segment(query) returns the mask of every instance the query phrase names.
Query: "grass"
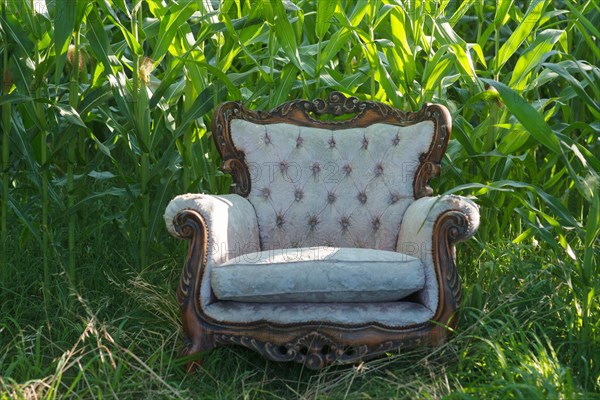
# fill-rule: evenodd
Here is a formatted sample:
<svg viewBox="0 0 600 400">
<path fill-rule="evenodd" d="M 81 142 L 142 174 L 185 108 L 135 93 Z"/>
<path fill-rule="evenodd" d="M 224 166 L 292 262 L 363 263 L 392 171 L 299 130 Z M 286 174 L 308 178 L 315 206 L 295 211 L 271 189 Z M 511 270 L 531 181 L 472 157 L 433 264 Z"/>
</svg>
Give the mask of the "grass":
<svg viewBox="0 0 600 400">
<path fill-rule="evenodd" d="M 186 374 L 182 368 L 183 361 L 178 355 L 180 340 L 178 313 L 173 295 L 181 260 L 171 258 L 160 260 L 141 271 L 127 262 L 127 248 L 116 248 L 109 236 L 99 236 L 95 243 L 80 251 L 78 275 L 87 277 L 76 287 L 70 286 L 66 273 L 53 276 L 48 308 L 44 307 L 42 287 L 20 265 L 22 256 L 34 263 L 42 260 L 32 251 L 27 251 L 9 263 L 12 284 L 3 288 L 3 315 L 0 365 L 3 375 L 0 388 L 6 397 L 47 398 L 81 397 L 86 398 L 213 398 L 224 399 L 267 398 L 346 398 L 350 399 L 409 398 L 592 398 L 598 378 L 589 371 L 578 369 L 575 348 L 582 344 L 572 342 L 571 305 L 563 302 L 570 290 L 564 272 L 573 265 L 556 261 L 535 247 L 504 242 L 484 247 L 477 243 L 459 253 L 466 288 L 459 331 L 446 345 L 434 350 L 416 350 L 350 367 L 333 367 L 320 372 L 306 370 L 297 365 L 282 365 L 266 361 L 251 351 L 235 347 L 218 349 L 203 356 L 203 368 L 195 374 Z M 590 354 L 598 353 L 598 343 L 591 343 Z M 110 244 L 114 251 L 105 251 Z"/>
<path fill-rule="evenodd" d="M 593 0 L 579 2 L 535 0 L 525 6 L 509 0 L 466 2 L 317 1 L 231 1 L 214 2 L 176 1 L 55 1 L 5 0 L 0 3 L 1 98 L 0 299 L 0 398 L 295 398 L 595 398 L 600 391 L 600 282 L 598 277 L 600 218 L 600 133 L 599 4 Z M 184 374 L 178 351 L 181 341 L 174 293 L 186 245 L 168 237 L 162 225 L 162 213 L 170 197 L 185 192 L 226 193 L 231 179 L 217 172 L 219 161 L 209 130 L 212 108 L 222 100 L 240 100 L 253 108 L 265 109 L 290 99 L 324 97 L 333 90 L 415 111 L 427 102 L 443 102 L 454 116 L 453 136 L 443 163 L 443 176 L 432 183 L 438 192 L 453 192 L 474 197 L 482 209 L 482 225 L 475 239 L 459 248 L 460 271 L 465 293 L 459 330 L 448 344 L 436 350 L 417 350 L 350 367 L 311 372 L 299 366 L 272 364 L 243 349 L 226 347 L 204 355 L 204 368 L 197 374 Z"/>
</svg>

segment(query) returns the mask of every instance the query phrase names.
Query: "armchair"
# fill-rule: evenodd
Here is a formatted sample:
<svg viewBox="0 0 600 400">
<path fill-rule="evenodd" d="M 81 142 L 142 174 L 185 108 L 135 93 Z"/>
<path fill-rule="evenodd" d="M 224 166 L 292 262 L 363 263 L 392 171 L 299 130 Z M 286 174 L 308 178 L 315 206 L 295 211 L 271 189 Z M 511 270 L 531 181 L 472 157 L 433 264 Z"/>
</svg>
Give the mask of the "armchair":
<svg viewBox="0 0 600 400">
<path fill-rule="evenodd" d="M 440 163 L 451 133 L 450 115 L 444 106 L 429 104 L 416 113 L 404 112 L 378 102 L 360 100 L 333 91 L 328 100 L 291 101 L 269 111 L 251 111 L 235 101 L 222 104 L 214 111 L 212 134 L 223 161 L 222 169 L 233 176 L 232 195 L 185 194 L 173 199 L 165 211 L 166 226 L 174 236 L 191 241 L 177 294 L 181 311 L 185 342 L 183 353 L 187 355 L 230 344 L 246 346 L 275 361 L 295 361 L 315 370 L 333 363 L 352 363 L 402 348 L 443 343 L 456 321 L 455 313 L 460 303 L 460 284 L 456 270 L 454 243 L 471 237 L 480 223 L 477 205 L 459 196 L 433 196 L 428 181 L 440 173 Z M 320 119 L 326 115 L 351 117 L 344 119 Z"/>
</svg>

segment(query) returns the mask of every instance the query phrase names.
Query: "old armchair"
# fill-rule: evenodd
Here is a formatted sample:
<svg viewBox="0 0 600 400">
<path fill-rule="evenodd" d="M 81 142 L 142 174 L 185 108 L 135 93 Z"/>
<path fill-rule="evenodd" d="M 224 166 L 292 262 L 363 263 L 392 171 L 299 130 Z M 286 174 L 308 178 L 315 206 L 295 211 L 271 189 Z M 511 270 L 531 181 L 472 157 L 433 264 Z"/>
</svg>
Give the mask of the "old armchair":
<svg viewBox="0 0 600 400">
<path fill-rule="evenodd" d="M 450 115 L 444 106 L 429 104 L 416 113 L 404 112 L 378 102 L 359 100 L 334 91 L 327 100 L 291 101 L 267 112 L 251 111 L 237 102 L 224 103 L 214 111 L 212 134 L 223 160 L 222 169 L 233 176 L 232 195 L 185 194 L 174 198 L 166 209 L 165 220 L 170 233 L 191 242 L 177 293 L 185 338 L 184 354 L 191 354 L 230 344 L 243 345 L 274 361 L 296 361 L 314 369 L 333 363 L 355 362 L 402 348 L 443 343 L 456 321 L 455 313 L 460 302 L 460 286 L 455 263 L 454 242 L 471 238 L 479 223 L 478 207 L 470 200 L 457 196 L 432 196 L 429 180 L 440 173 L 440 160 L 447 146 L 451 131 Z"/>
</svg>

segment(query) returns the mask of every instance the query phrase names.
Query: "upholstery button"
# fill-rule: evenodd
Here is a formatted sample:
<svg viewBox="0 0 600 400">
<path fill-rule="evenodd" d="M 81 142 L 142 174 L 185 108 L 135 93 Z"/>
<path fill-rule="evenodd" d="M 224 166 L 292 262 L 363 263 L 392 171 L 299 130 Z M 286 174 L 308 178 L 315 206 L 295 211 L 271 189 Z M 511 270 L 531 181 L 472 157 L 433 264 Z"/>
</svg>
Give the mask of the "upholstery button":
<svg viewBox="0 0 600 400">
<path fill-rule="evenodd" d="M 400 199 L 401 197 L 399 193 L 397 192 L 390 194 L 390 203 L 392 204 L 397 203 Z"/>
<path fill-rule="evenodd" d="M 361 148 L 365 150 L 368 148 L 369 140 L 365 137 L 363 137 L 362 142 Z"/>
<path fill-rule="evenodd" d="M 360 191 L 357 197 L 361 204 L 365 204 L 367 200 L 367 196 L 365 192 L 364 191 Z"/>
<path fill-rule="evenodd" d="M 372 220 L 372 226 L 373 230 L 377 230 L 379 229 L 381 224 L 380 217 L 374 217 Z"/>
<path fill-rule="evenodd" d="M 331 137 L 328 142 L 330 148 L 335 148 L 336 146 L 336 142 L 334 138 L 335 137 Z"/>
<path fill-rule="evenodd" d="M 335 193 L 331 192 L 328 192 L 327 201 L 331 204 L 335 202 L 336 198 L 336 197 Z"/>
<path fill-rule="evenodd" d="M 377 177 L 382 175 L 384 169 L 382 163 L 377 163 L 375 167 L 375 168 L 374 172 Z"/>
<path fill-rule="evenodd" d="M 284 218 L 283 214 L 279 213 L 276 216 L 276 226 L 279 228 L 281 228 L 283 225 L 285 221 L 284 222 Z"/>
<path fill-rule="evenodd" d="M 396 134 L 396 135 L 392 141 L 393 145 L 396 146 L 398 145 L 400 141 L 400 137 L 399 134 Z"/>
<path fill-rule="evenodd" d="M 265 187 L 260 190 L 261 192 L 261 197 L 264 197 L 266 199 L 270 198 L 271 190 L 269 187 Z"/>
<path fill-rule="evenodd" d="M 352 166 L 351 168 L 350 164 L 345 164 L 342 169 L 345 175 L 350 175 L 350 174 L 352 171 Z"/>
<path fill-rule="evenodd" d="M 300 201 L 303 197 L 303 193 L 302 189 L 298 188 L 296 188 L 294 192 L 294 196 L 296 201 Z"/>
<path fill-rule="evenodd" d="M 311 169 L 313 173 L 313 175 L 317 175 L 320 172 L 321 168 L 319 163 L 317 162 L 316 162 L 312 164 Z"/>
<path fill-rule="evenodd" d="M 319 222 L 318 217 L 319 216 L 313 215 L 309 217 L 308 225 L 309 224 L 311 230 L 314 230 L 316 226 Z"/>
<path fill-rule="evenodd" d="M 296 140 L 296 147 L 298 148 L 302 146 L 304 140 L 299 134 Z"/>
<path fill-rule="evenodd" d="M 339 221 L 343 231 L 347 231 L 349 227 L 350 223 L 350 221 L 349 217 L 345 216 L 343 216 Z"/>
<path fill-rule="evenodd" d="M 265 144 L 268 145 L 271 143 L 271 138 L 268 133 L 265 132 L 264 138 L 263 139 Z"/>
<path fill-rule="evenodd" d="M 280 161 L 279 166 L 280 171 L 283 175 L 286 171 L 287 172 L 289 166 L 288 162 L 284 160 L 285 161 Z"/>
</svg>

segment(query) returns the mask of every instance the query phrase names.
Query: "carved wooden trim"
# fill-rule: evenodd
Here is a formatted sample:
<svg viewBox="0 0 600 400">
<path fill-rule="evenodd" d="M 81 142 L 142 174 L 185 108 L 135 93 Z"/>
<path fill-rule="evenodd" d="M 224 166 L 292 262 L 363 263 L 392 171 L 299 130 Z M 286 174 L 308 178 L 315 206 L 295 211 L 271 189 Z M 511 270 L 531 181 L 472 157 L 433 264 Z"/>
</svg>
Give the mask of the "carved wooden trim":
<svg viewBox="0 0 600 400">
<path fill-rule="evenodd" d="M 433 259 L 439 291 L 439 306 L 432 320 L 421 324 L 399 327 L 390 327 L 373 323 L 358 325 L 342 325 L 321 321 L 307 321 L 303 323 L 282 325 L 259 320 L 246 324 L 216 321 L 205 313 L 200 300 L 202 277 L 206 268 L 209 234 L 204 218 L 197 211 L 183 210 L 174 219 L 175 229 L 182 238 L 190 240 L 190 245 L 182 273 L 177 295 L 180 306 L 184 335 L 184 356 L 208 350 L 222 345 L 235 344 L 247 347 L 274 361 L 293 361 L 305 364 L 309 368 L 318 369 L 330 364 L 350 363 L 369 359 L 388 352 L 423 345 L 437 345 L 444 342 L 449 333 L 446 326 L 453 328 L 456 324 L 456 311 L 460 301 L 460 285 L 456 268 L 454 242 L 470 237 L 472 228 L 466 215 L 459 211 L 448 211 L 440 215 L 436 221 L 433 232 Z M 194 361 L 187 365 L 190 370 L 198 366 Z"/>
<path fill-rule="evenodd" d="M 313 370 L 320 369 L 332 364 L 347 364 L 362 361 L 402 348 L 412 348 L 424 343 L 423 338 L 419 336 L 400 340 L 389 340 L 372 344 L 344 345 L 327 335 L 317 331 L 313 331 L 303 336 L 298 337 L 288 343 L 280 345 L 270 342 L 261 341 L 249 336 L 217 335 L 216 339 L 219 344 L 236 344 L 252 349 L 271 361 L 286 362 L 292 361 L 303 364 L 308 368 Z"/>
<path fill-rule="evenodd" d="M 462 298 L 460 281 L 456 265 L 456 260 L 455 243 L 469 238 L 472 234 L 471 226 L 467 217 L 463 212 L 457 211 L 447 211 L 439 216 L 434 226 L 433 237 L 433 260 L 436 272 L 436 277 L 438 284 L 438 307 L 436 313 L 432 319 L 436 321 L 447 321 L 448 326 L 452 328 L 456 328 L 457 318 L 456 313 Z"/>
<path fill-rule="evenodd" d="M 414 177 L 413 186 L 415 199 L 431 195 L 433 190 L 428 186 L 430 179 L 439 175 L 441 159 L 446 149 L 451 133 L 451 117 L 445 106 L 434 104 L 427 104 L 418 112 L 405 112 L 383 103 L 372 101 L 362 101 L 355 97 L 345 97 L 341 92 L 332 92 L 328 100 L 316 99 L 312 101 L 304 100 L 294 100 L 267 111 L 253 111 L 238 102 L 229 102 L 221 104 L 213 113 L 212 131 L 214 140 L 223 161 L 221 170 L 231 174 L 234 182 L 233 192 L 245 197 L 251 192 L 251 182 L 249 169 L 245 161 L 245 154 L 235 147 L 231 134 L 231 121 L 236 118 L 259 124 L 289 123 L 294 125 L 338 130 L 359 127 L 365 127 L 377 123 L 383 123 L 400 126 L 408 126 L 428 120 L 434 122 L 434 136 L 429 150 L 420 155 L 420 164 Z M 340 116 L 350 114 L 357 114 L 351 118 L 339 121 L 326 121 L 315 118 L 312 114 Z"/>
<path fill-rule="evenodd" d="M 174 227 L 179 236 L 190 241 L 186 261 L 183 268 L 177 292 L 177 300 L 179 304 L 184 334 L 184 344 L 181 355 L 190 355 L 216 347 L 212 335 L 204 326 L 200 317 L 202 313 L 200 301 L 201 281 L 206 265 L 208 250 L 208 230 L 203 217 L 194 210 L 186 210 L 177 214 L 174 221 Z M 197 364 L 193 362 L 188 365 L 188 370 L 195 368 Z"/>
</svg>

